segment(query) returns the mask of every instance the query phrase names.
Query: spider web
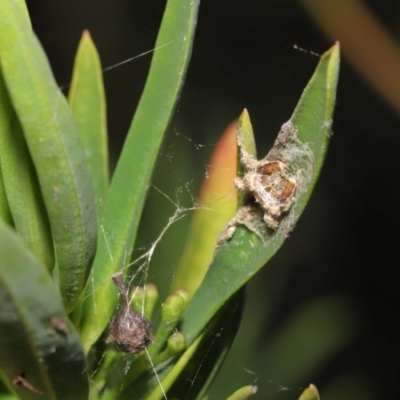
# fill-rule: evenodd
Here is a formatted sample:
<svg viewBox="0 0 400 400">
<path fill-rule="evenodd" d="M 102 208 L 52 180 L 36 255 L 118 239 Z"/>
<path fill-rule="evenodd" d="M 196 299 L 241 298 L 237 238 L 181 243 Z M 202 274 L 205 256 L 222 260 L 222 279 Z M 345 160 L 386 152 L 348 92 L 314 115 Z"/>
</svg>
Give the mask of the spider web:
<svg viewBox="0 0 400 400">
<path fill-rule="evenodd" d="M 179 231 L 185 231 L 190 220 L 191 213 L 197 209 L 201 208 L 197 203 L 197 193 L 199 184 L 203 178 L 207 176 L 207 165 L 200 169 L 204 171 L 186 181 L 181 175 L 182 168 L 176 167 L 177 152 L 176 147 L 190 147 L 196 159 L 202 158 L 200 153 L 213 148 L 215 143 L 207 145 L 196 143 L 191 139 L 173 129 L 164 148 L 170 149 L 163 152 L 162 157 L 156 170 L 153 182 L 148 189 L 148 196 L 146 205 L 139 230 L 142 234 L 134 250 L 132 260 L 126 263 L 122 270 L 128 270 L 125 281 L 129 291 L 134 286 L 142 286 L 146 290 L 147 283 L 155 283 L 160 293 L 160 300 L 163 301 L 170 291 L 174 276 L 173 271 L 178 261 L 178 257 L 184 245 L 184 239 L 176 241 L 176 235 L 182 235 Z M 165 399 L 168 399 L 150 355 L 146 349 L 146 354 L 151 364 L 151 367 Z M 123 372 L 128 373 L 132 360 L 132 356 L 126 356 L 126 365 Z M 167 169 L 170 173 L 170 179 L 164 180 L 162 172 Z M 154 319 L 159 319 L 159 307 L 156 307 Z M 144 298 L 141 307 L 141 313 L 144 314 L 145 307 Z M 194 379 L 196 378 L 201 369 L 200 365 Z M 171 255 L 171 248 L 175 248 L 175 252 Z M 121 393 L 125 388 L 121 386 Z M 166 163 L 170 168 L 165 168 Z M 175 166 L 175 171 L 171 166 Z M 167 182 L 163 187 L 163 182 Z"/>
</svg>

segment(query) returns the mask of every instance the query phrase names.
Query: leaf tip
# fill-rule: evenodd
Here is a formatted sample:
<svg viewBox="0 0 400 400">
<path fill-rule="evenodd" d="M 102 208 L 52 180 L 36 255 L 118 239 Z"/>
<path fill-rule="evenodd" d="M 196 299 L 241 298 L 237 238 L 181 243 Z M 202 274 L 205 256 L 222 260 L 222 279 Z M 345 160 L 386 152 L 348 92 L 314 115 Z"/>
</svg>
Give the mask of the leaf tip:
<svg viewBox="0 0 400 400">
<path fill-rule="evenodd" d="M 87 38 L 89 39 L 91 37 L 90 32 L 88 29 L 84 29 L 82 34 L 82 38 L 86 39 Z"/>
<path fill-rule="evenodd" d="M 333 46 L 324 53 L 321 58 L 339 58 L 340 50 L 340 42 L 338 41 L 336 41 Z"/>
<path fill-rule="evenodd" d="M 320 399 L 319 394 L 317 387 L 313 384 L 310 384 L 302 393 L 299 399 L 300 400 L 318 400 Z"/>
<path fill-rule="evenodd" d="M 242 122 L 246 122 L 250 120 L 249 114 L 247 109 L 245 108 L 244 108 L 239 118 L 238 122 L 242 124 L 244 123 Z"/>
<path fill-rule="evenodd" d="M 80 47 L 83 46 L 90 48 L 94 47 L 94 44 L 89 30 L 88 29 L 84 29 L 82 33 L 80 44 Z"/>
<path fill-rule="evenodd" d="M 237 127 L 238 143 L 241 142 L 241 144 L 246 151 L 255 157 L 256 157 L 256 149 L 255 140 L 254 136 L 251 122 L 249 114 L 246 108 L 245 108 L 240 116 L 238 120 Z M 238 164 L 239 172 L 241 168 Z"/>
</svg>

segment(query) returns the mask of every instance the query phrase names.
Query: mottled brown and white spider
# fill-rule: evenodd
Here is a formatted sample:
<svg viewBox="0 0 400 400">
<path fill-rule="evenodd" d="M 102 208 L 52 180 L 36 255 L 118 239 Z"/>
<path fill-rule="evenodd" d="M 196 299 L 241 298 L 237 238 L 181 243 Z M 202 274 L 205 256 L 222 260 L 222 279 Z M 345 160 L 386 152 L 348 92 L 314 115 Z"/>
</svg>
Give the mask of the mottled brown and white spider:
<svg viewBox="0 0 400 400">
<path fill-rule="evenodd" d="M 297 131 L 290 120 L 282 128 L 270 152 L 263 159 L 258 160 L 251 154 L 246 151 L 242 136 L 238 134 L 237 139 L 240 152 L 240 160 L 243 170 L 243 176 L 235 178 L 234 183 L 237 189 L 248 195 L 244 203 L 238 210 L 236 214 L 223 231 L 217 241 L 218 248 L 232 237 L 237 225 L 244 225 L 251 231 L 264 238 L 267 233 L 267 227 L 274 232 L 278 228 L 284 214 L 290 210 L 301 190 L 297 179 L 302 176 L 299 172 L 293 173 L 294 163 L 301 159 L 306 160 L 311 165 L 312 156 L 304 145 L 300 144 L 297 139 Z M 312 166 L 308 169 L 312 172 Z"/>
<path fill-rule="evenodd" d="M 280 215 L 289 210 L 295 200 L 296 186 L 296 182 L 295 177 L 291 176 L 287 171 L 287 166 L 281 161 L 273 161 L 263 160 L 254 162 L 254 159 L 246 160 L 246 157 L 242 157 L 242 164 L 245 170 L 244 176 L 241 178 L 237 177 L 234 182 L 238 190 L 251 194 L 262 209 L 264 214 L 263 219 L 269 228 L 274 229 L 278 228 Z"/>
</svg>

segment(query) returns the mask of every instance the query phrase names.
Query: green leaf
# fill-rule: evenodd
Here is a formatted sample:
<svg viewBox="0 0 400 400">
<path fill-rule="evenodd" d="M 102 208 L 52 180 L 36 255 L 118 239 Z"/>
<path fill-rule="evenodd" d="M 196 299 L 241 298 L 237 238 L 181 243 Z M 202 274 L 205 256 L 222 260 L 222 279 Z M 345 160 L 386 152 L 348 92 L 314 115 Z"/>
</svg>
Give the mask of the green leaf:
<svg viewBox="0 0 400 400">
<path fill-rule="evenodd" d="M 89 31 L 84 31 L 79 46 L 76 56 L 74 65 L 72 81 L 69 96 L 69 101 L 72 111 L 81 139 L 92 180 L 96 202 L 99 207 L 103 203 L 108 188 L 109 180 L 108 152 L 107 139 L 106 104 L 101 63 L 95 46 L 90 36 Z"/>
<path fill-rule="evenodd" d="M 269 231 L 263 239 L 242 226 L 238 226 L 232 239 L 221 248 L 216 255 L 201 285 L 185 311 L 182 320 L 181 330 L 186 336 L 189 344 L 193 341 L 215 314 L 220 307 L 262 267 L 276 252 L 284 242 L 288 233 L 297 221 L 307 202 L 318 176 L 323 160 L 327 146 L 332 120 L 333 107 L 337 83 L 339 64 L 339 48 L 338 43 L 322 56 L 318 66 L 299 102 L 290 121 L 282 131 L 286 134 L 288 129 L 297 130 L 298 136 L 297 147 L 288 149 L 295 154 L 305 155 L 296 165 L 300 174 L 298 192 L 298 196 L 288 215 L 284 217 L 276 231 Z"/>
<path fill-rule="evenodd" d="M 237 209 L 237 197 L 233 181 L 236 175 L 237 161 L 236 128 L 238 122 L 234 121 L 228 126 L 215 147 L 208 163 L 208 170 L 207 175 L 203 180 L 198 199 L 198 208 L 194 211 L 184 250 L 175 272 L 172 291 L 184 287 L 192 297 L 204 277 L 213 256 L 217 239 L 222 229 L 234 215 Z"/>
<path fill-rule="evenodd" d="M 0 62 L 3 75 L 13 105 L 23 129 L 24 134 L 36 171 L 49 218 L 55 246 L 61 288 L 66 308 L 70 312 L 75 306 L 89 272 L 96 248 L 97 222 L 91 181 L 80 139 L 67 102 L 58 88 L 45 55 L 25 16 L 14 0 L 0 0 L 0 8 L 2 12 L 0 20 Z"/>
<path fill-rule="evenodd" d="M 175 381 L 173 386 L 168 393 L 169 397 L 179 397 L 179 394 L 186 393 L 185 399 L 190 400 L 200 400 L 205 396 L 223 364 L 227 356 L 238 331 L 242 317 L 245 305 L 246 293 L 246 287 L 242 287 L 218 312 L 216 316 L 208 326 L 201 343 L 190 361 L 184 370 Z"/>
<path fill-rule="evenodd" d="M 252 156 L 257 157 L 257 153 L 255 140 L 253 130 L 248 111 L 244 109 L 238 121 L 237 128 L 238 132 L 237 134 L 240 139 L 242 145 L 245 150 Z M 237 155 L 240 156 L 240 154 Z"/>
<path fill-rule="evenodd" d="M 100 219 L 101 232 L 99 235 L 98 250 L 94 264 L 91 284 L 87 285 L 85 311 L 81 327 L 81 336 L 87 352 L 106 327 L 114 310 L 117 299 L 117 292 L 111 281 L 113 273 L 126 267 L 125 263 L 129 260 L 136 235 L 146 195 L 147 189 L 162 140 L 171 118 L 182 87 L 190 56 L 196 23 L 199 0 L 175 0 L 168 1 L 159 34 L 148 78 L 137 110 L 134 117 L 120 158 L 118 163 Z"/>
<path fill-rule="evenodd" d="M 0 382 L 1 392 L 0 399 L 3 400 L 18 400 L 18 395 L 17 395 L 11 382 L 9 382 L 7 377 L 2 369 L 0 367 Z"/>
<path fill-rule="evenodd" d="M 240 161 L 242 156 L 242 149 L 248 153 L 251 156 L 255 158 L 257 157 L 257 153 L 255 140 L 252 126 L 249 115 L 247 109 L 244 109 L 238 121 L 237 126 L 237 166 L 237 176 L 242 176 L 244 172 L 244 169 Z M 245 198 L 245 192 L 237 191 L 238 202 L 238 206 L 242 205 Z"/>
<path fill-rule="evenodd" d="M 0 72 L 0 160 L 5 190 L 15 227 L 20 236 L 25 240 L 31 250 L 50 271 L 54 268 L 55 262 L 54 247 L 48 219 L 36 174 L 26 145 L 21 126 L 13 109 L 2 77 Z"/>
<path fill-rule="evenodd" d="M 13 225 L 13 223 L 10 209 L 9 208 L 8 201 L 6 195 L 2 173 L 1 168 L 1 158 L 0 160 L 0 220 L 4 221 L 5 222 L 9 225 Z"/>
<path fill-rule="evenodd" d="M 299 400 L 320 400 L 320 397 L 317 389 L 315 385 L 311 384 L 310 383 L 309 387 L 304 390 L 299 398 Z"/>
<path fill-rule="evenodd" d="M 3 394 L 1 395 L 0 396 L 0 400 L 16 400 L 18 399 L 14 396 L 10 394 Z"/>
<path fill-rule="evenodd" d="M 148 400 L 160 400 L 166 397 L 163 392 L 167 392 L 174 383 L 176 379 L 179 375 L 185 368 L 188 364 L 194 355 L 197 350 L 202 338 L 201 334 L 198 338 L 196 338 L 179 359 L 173 365 L 168 375 L 164 378 L 159 373 L 159 379 L 163 378 L 160 385 L 157 381 L 153 380 L 153 384 L 151 387 L 153 389 L 150 394 L 146 394 L 145 398 Z M 128 400 L 128 398 L 126 397 L 120 400 Z M 148 387 L 145 388 L 148 389 Z"/>
<path fill-rule="evenodd" d="M 86 361 L 78 336 L 63 309 L 61 297 L 49 273 L 29 251 L 24 243 L 4 222 L 0 221 L 0 357 L 1 378 L 7 378 L 6 387 L 11 384 L 20 397 L 28 400 L 42 398 L 48 400 L 58 399 L 87 400 L 89 391 Z"/>
<path fill-rule="evenodd" d="M 249 385 L 241 388 L 226 399 L 229 400 L 247 400 L 252 398 L 257 392 L 257 386 L 251 385 Z"/>
</svg>

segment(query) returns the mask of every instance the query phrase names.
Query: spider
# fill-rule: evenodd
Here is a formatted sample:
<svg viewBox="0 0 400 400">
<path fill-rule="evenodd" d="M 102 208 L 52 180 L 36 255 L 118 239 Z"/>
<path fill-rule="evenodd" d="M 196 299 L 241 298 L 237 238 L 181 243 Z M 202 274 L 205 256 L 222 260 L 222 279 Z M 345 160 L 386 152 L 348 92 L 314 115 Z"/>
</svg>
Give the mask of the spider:
<svg viewBox="0 0 400 400">
<path fill-rule="evenodd" d="M 233 236 L 237 225 L 243 225 L 263 238 L 266 233 L 266 228 L 275 231 L 279 226 L 283 213 L 289 211 L 296 199 L 296 193 L 298 189 L 297 177 L 289 172 L 288 165 L 298 156 L 294 150 L 292 155 L 290 148 L 298 144 L 297 137 L 297 131 L 290 122 L 284 124 L 270 152 L 262 160 L 258 160 L 244 148 L 242 136 L 239 134 L 237 138 L 241 156 L 240 161 L 245 173 L 240 177 L 236 177 L 234 183 L 237 189 L 248 194 L 246 201 L 238 210 L 235 216 L 225 228 L 218 239 L 217 244 L 217 249 Z M 304 150 L 302 153 L 307 154 Z"/>
<path fill-rule="evenodd" d="M 286 165 L 280 161 L 271 161 L 265 160 L 257 161 L 252 157 L 245 154 L 241 161 L 246 173 L 242 178 L 237 177 L 234 182 L 238 190 L 251 194 L 262 209 L 264 214 L 263 219 L 268 227 L 275 230 L 278 227 L 281 214 L 289 210 L 295 200 L 296 186 L 296 181 L 294 177 L 288 174 Z"/>
<path fill-rule="evenodd" d="M 124 354 L 135 354 L 143 352 L 153 341 L 152 326 L 151 322 L 144 316 L 139 313 L 131 307 L 128 291 L 124 284 L 122 273 L 118 272 L 111 277 L 120 292 L 121 306 L 121 310 L 120 311 L 111 324 L 109 337 L 107 338 L 106 343 L 114 343 L 117 350 Z"/>
</svg>

